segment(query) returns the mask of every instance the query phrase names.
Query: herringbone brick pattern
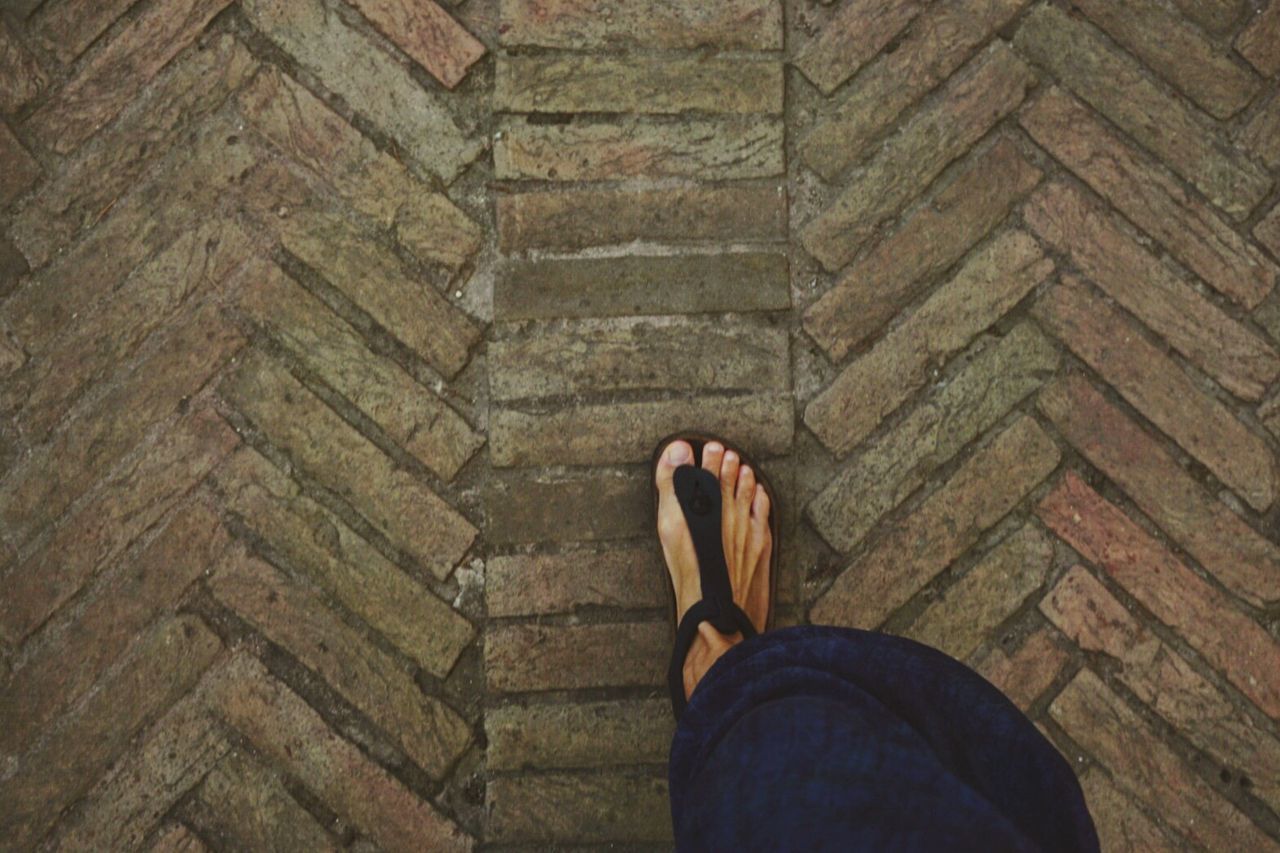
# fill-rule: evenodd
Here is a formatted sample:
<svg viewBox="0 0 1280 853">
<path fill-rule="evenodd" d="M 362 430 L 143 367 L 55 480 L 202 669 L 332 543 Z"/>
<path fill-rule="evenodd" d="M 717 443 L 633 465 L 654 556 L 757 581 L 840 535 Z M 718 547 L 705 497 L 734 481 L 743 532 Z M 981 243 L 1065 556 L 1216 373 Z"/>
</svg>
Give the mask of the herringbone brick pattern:
<svg viewBox="0 0 1280 853">
<path fill-rule="evenodd" d="M 0 0 L 0 848 L 22 850 L 669 848 L 664 762 L 672 725 L 661 689 L 669 640 L 647 478 L 647 452 L 664 433 L 691 426 L 731 434 L 760 458 L 785 500 L 780 621 L 878 627 L 924 640 L 975 666 L 1028 711 L 1077 767 L 1108 850 L 1280 848 L 1280 294 L 1280 4 L 1274 0 L 723 0 Z"/>
</svg>

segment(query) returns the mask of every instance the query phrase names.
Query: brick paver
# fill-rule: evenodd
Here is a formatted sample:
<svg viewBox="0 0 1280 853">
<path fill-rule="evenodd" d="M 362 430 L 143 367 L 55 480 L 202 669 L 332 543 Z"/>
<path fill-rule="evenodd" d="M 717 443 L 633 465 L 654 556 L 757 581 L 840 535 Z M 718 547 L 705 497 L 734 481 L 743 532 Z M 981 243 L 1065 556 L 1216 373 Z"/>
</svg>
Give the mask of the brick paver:
<svg viewBox="0 0 1280 853">
<path fill-rule="evenodd" d="M 1280 849 L 1280 508 L 1280 0 L 724 0 L 8 0 L 0 15 L 0 849 L 670 849 L 664 765 L 673 725 L 662 691 L 670 633 L 646 467 L 652 443 L 675 428 L 722 430 L 758 456 L 784 503 L 780 625 L 809 621 L 876 628 L 925 641 L 969 663 L 1023 707 L 1077 769 L 1107 849 Z"/>
</svg>

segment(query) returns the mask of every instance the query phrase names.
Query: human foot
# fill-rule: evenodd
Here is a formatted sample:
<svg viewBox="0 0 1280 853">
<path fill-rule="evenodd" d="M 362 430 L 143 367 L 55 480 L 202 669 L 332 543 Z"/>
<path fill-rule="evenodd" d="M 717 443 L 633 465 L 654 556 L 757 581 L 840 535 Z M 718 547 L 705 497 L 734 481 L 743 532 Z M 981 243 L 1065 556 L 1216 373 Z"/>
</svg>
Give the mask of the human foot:
<svg viewBox="0 0 1280 853">
<path fill-rule="evenodd" d="M 769 498 L 764 488 L 757 483 L 755 473 L 732 451 L 713 441 L 702 448 L 702 467 L 719 479 L 722 500 L 721 539 L 735 604 L 742 608 L 758 631 L 763 631 L 768 617 L 772 547 Z M 698 564 L 692 538 L 674 489 L 675 468 L 694 462 L 692 447 L 686 442 L 677 440 L 665 447 L 657 463 L 655 476 L 659 497 L 657 520 L 659 538 L 676 595 L 677 625 L 690 607 L 702 598 Z M 724 635 L 707 622 L 702 622 L 682 668 L 686 699 L 690 696 L 699 681 L 721 655 L 742 640 L 742 634 Z"/>
</svg>

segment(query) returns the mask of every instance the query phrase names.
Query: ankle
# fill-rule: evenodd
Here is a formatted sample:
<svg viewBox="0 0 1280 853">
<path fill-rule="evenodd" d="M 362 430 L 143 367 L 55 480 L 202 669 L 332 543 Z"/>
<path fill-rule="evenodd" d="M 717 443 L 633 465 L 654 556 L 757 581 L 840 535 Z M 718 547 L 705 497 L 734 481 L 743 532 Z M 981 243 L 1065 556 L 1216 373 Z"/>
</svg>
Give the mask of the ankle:
<svg viewBox="0 0 1280 853">
<path fill-rule="evenodd" d="M 699 634 L 694 640 L 683 666 L 683 677 L 686 700 L 691 696 L 697 685 L 720 657 L 743 640 L 742 634 L 724 635 L 717 631 L 707 622 L 699 626 Z"/>
</svg>

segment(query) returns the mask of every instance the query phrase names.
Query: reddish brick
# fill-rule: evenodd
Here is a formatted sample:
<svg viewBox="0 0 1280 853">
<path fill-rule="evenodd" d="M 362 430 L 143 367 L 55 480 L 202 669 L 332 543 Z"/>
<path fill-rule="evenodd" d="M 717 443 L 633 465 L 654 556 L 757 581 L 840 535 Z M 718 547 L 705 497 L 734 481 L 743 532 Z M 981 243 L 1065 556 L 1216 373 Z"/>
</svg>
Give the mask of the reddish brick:
<svg viewBox="0 0 1280 853">
<path fill-rule="evenodd" d="M 526 767 L 567 768 L 636 764 L 662 764 L 666 762 L 674 730 L 669 702 L 664 698 L 630 701 L 608 701 L 579 704 L 514 704 L 487 709 L 485 719 L 488 747 L 486 752 L 487 766 L 492 770 L 518 770 Z"/>
<path fill-rule="evenodd" d="M 632 470 L 596 468 L 559 474 L 533 473 L 497 474 L 489 479 L 485 501 L 488 512 L 487 541 L 492 545 L 554 541 L 567 542 L 609 540 L 651 534 L 653 526 L 651 485 L 647 474 Z"/>
<path fill-rule="evenodd" d="M 1217 290 L 1249 309 L 1257 305 L 1275 286 L 1280 270 L 1227 225 L 1209 206 L 1182 188 L 1181 184 L 1151 157 L 1137 150 L 1105 127 L 1086 106 L 1054 86 L 1021 114 L 1021 124 L 1060 161 L 1065 164 L 1137 224 L 1162 242 L 1170 252 Z M 1070 242 L 1100 243 L 1115 233 L 1092 215 L 1084 225 L 1076 222 L 1061 226 Z M 1064 192 L 1055 185 L 1045 193 Z M 1092 246 L 1080 251 L 1090 256 Z"/>
<path fill-rule="evenodd" d="M 30 454 L 9 475 L 6 489 L 0 495 L 0 514 L 13 541 L 24 542 L 58 516 L 137 445 L 150 427 L 170 416 L 244 345 L 244 337 L 227 322 L 218 303 L 207 303 L 189 312 L 180 324 L 173 324 L 167 337 L 137 363 L 117 369 L 121 384 L 81 408 L 49 442 Z"/>
<path fill-rule="evenodd" d="M 1252 781 L 1251 792 L 1273 807 L 1280 803 L 1280 739 L 1254 724 L 1249 717 L 1237 712 L 1228 697 L 1197 673 L 1190 664 L 1146 629 L 1083 567 L 1075 565 L 1041 603 L 1040 608 L 1047 618 L 1085 650 L 1103 652 L 1120 663 L 1118 678 L 1189 740 Z"/>
<path fill-rule="evenodd" d="M 472 641 L 475 632 L 468 621 L 422 587 L 331 514 L 303 494 L 298 486 L 253 449 L 243 448 L 214 474 L 226 505 L 267 542 L 275 554 L 283 556 L 292 567 L 303 572 L 429 672 L 441 679 L 448 674 L 465 646 Z"/>
<path fill-rule="evenodd" d="M 710 46 L 722 49 L 779 50 L 783 47 L 782 6 L 775 0 L 724 0 L 711 6 L 689 5 L 661 0 L 614 2 L 607 0 L 504 0 L 499 5 L 497 35 L 502 45 L 529 45 L 580 50 L 626 47 L 677 49 Z"/>
<path fill-rule="evenodd" d="M 209 849 L 198 836 L 194 835 L 189 828 L 181 824 L 169 824 L 158 833 L 149 853 L 203 853 Z"/>
<path fill-rule="evenodd" d="M 217 637 L 195 616 L 184 615 L 165 620 L 137 641 L 127 661 L 79 707 L 59 721 L 49 734 L 18 759 L 16 770 L 0 782 L 0 796 L 7 806 L 0 814 L 0 830 L 8 843 L 19 849 L 32 846 L 54 822 L 64 808 L 86 791 L 147 721 L 187 692 L 223 648 Z"/>
<path fill-rule="evenodd" d="M 442 851 L 471 850 L 472 840 L 427 801 L 419 798 L 383 769 L 369 760 L 359 748 L 335 734 L 312 708 L 280 682 L 269 676 L 260 663 L 243 653 L 235 658 L 215 696 L 218 715 L 248 738 L 259 751 L 296 779 L 306 780 L 306 787 L 334 812 L 389 851 L 437 850 Z"/>
<path fill-rule="evenodd" d="M 520 616 L 573 611 L 578 607 L 596 605 L 635 609 L 664 607 L 667 602 L 666 588 L 663 584 L 658 551 L 652 547 L 598 551 L 575 549 L 554 554 L 491 556 L 486 564 L 485 587 L 487 614 L 491 617 Z"/>
<path fill-rule="evenodd" d="M 203 408 L 196 410 L 116 471 L 71 515 L 51 537 L 12 570 L 6 579 L 7 593 L 0 601 L 0 635 L 13 643 L 25 638 L 169 509 L 173 502 L 190 490 L 240 439 L 213 411 Z"/>
<path fill-rule="evenodd" d="M 485 670 L 490 692 L 516 692 L 625 686 L 656 687 L 664 684 L 670 649 L 672 629 L 668 623 L 632 622 L 624 623 L 557 626 L 532 624 L 501 624 L 489 626 L 485 641 Z"/>
<path fill-rule="evenodd" d="M 492 106 L 498 112 L 611 113 L 675 114 L 690 111 L 781 114 L 783 104 L 783 67 L 779 61 L 717 57 L 682 57 L 633 55 L 622 57 L 586 54 L 506 54 L 497 56 Z"/>
<path fill-rule="evenodd" d="M 1245 107 L 1261 87 L 1261 80 L 1234 61 L 1199 30 L 1176 13 L 1153 0 L 1080 0 L 1076 5 L 1098 26 L 1184 92 L 1201 107 L 1218 119 L 1226 119 Z"/>
<path fill-rule="evenodd" d="M 431 0 L 347 0 L 357 8 L 386 36 L 428 71 L 447 88 L 452 89 L 464 78 L 468 70 L 485 52 L 484 45 L 459 24 L 443 9 Z"/>
<path fill-rule="evenodd" d="M 1170 96 L 1150 79 L 1150 74 L 1141 64 L 1085 23 L 1072 18 L 1054 4 L 1039 4 L 1024 18 L 1013 42 L 1018 50 L 1044 66 L 1064 84 L 1200 190 L 1215 205 L 1241 220 L 1267 195 L 1273 182 L 1269 175 L 1226 140 L 1212 122 L 1181 99 Z"/>
<path fill-rule="evenodd" d="M 846 271 L 827 292 L 803 313 L 804 330 L 837 362 L 857 347 L 930 283 L 930 278 L 951 266 L 1006 216 L 1013 203 L 1036 184 L 1042 173 L 1027 161 L 1007 137 L 1001 137 L 996 144 L 970 161 L 954 181 L 918 210 L 896 231 Z"/>
<path fill-rule="evenodd" d="M 403 666 L 337 617 L 317 597 L 261 561 L 242 553 L 232 553 L 211 578 L 210 589 L 216 598 L 324 678 L 341 696 L 372 719 L 421 767 L 434 778 L 440 779 L 470 742 L 470 732 L 465 721 L 444 702 L 424 695 Z"/>
<path fill-rule="evenodd" d="M 477 529 L 417 479 L 399 468 L 384 454 L 281 367 L 256 352 L 245 359 L 237 373 L 222 384 L 222 392 L 261 429 L 274 444 L 284 450 L 305 474 L 352 503 L 354 507 L 395 545 L 405 550 L 440 580 L 448 576 L 477 535 Z"/>
<path fill-rule="evenodd" d="M 1021 230 L 1002 233 L 974 252 L 956 275 L 938 289 L 905 320 L 841 372 L 834 382 L 807 405 L 803 420 L 837 456 L 854 448 L 928 379 L 929 369 L 967 346 L 971 339 L 999 319 L 1053 271 L 1053 262 L 1042 254 L 1032 237 Z"/>
<path fill-rule="evenodd" d="M 1069 471 L 1062 483 L 1040 503 L 1038 511 L 1045 524 L 1091 562 L 1099 566 L 1164 623 L 1178 631 L 1184 639 L 1272 718 L 1280 716 L 1280 644 L 1255 622 L 1234 607 L 1228 599 L 1180 562 L 1173 554 L 1085 484 L 1079 477 Z"/>
<path fill-rule="evenodd" d="M 516 777 L 497 777 L 488 782 L 486 810 L 489 817 L 489 840 L 501 843 L 525 842 L 544 847 L 555 843 L 578 842 L 601 844 L 608 842 L 671 843 L 672 837 L 669 796 L 665 777 L 618 773 L 583 775 L 561 773 L 549 773 Z"/>
<path fill-rule="evenodd" d="M 934 4 L 912 20 L 892 52 L 882 52 L 865 66 L 849 86 L 850 92 L 829 116 L 821 118 L 799 143 L 799 153 L 805 162 L 828 181 L 834 181 L 843 170 L 861 158 L 878 135 L 898 118 L 907 108 L 953 73 L 975 48 L 1013 17 L 1026 4 L 1026 0 L 971 0 L 965 3 Z M 856 43 L 861 35 L 848 39 Z"/>
<path fill-rule="evenodd" d="M 996 523 L 1057 466 L 1060 456 L 1056 446 L 1033 419 L 1024 416 L 969 458 L 944 485 L 930 495 L 911 515 L 891 527 L 867 553 L 843 571 L 831 587 L 815 602 L 810 615 L 812 622 L 873 629 L 976 542 L 982 532 Z"/>
<path fill-rule="evenodd" d="M 787 199 L 783 186 L 727 186 L 648 190 L 615 190 L 537 191 L 498 196 L 496 200 L 500 250 L 508 253 L 526 249 L 575 250 L 596 246 L 626 243 L 637 240 L 684 243 L 711 241 L 779 241 L 787 238 Z"/>
<path fill-rule="evenodd" d="M 163 66 L 195 39 L 213 17 L 229 4 L 230 0 L 174 0 L 148 7 L 99 52 L 77 69 L 72 79 L 28 120 L 30 130 L 44 145 L 64 154 L 72 151 L 121 110 Z"/>
<path fill-rule="evenodd" d="M 1264 510 L 1274 502 L 1277 488 L 1275 462 L 1263 439 L 1248 429 L 1221 403 L 1201 389 L 1176 363 L 1145 338 L 1138 327 L 1105 302 L 1092 296 L 1081 281 L 1066 275 L 1034 309 L 1035 316 L 1121 394 L 1131 404 L 1257 510 Z"/>
<path fill-rule="evenodd" d="M 801 47 L 792 61 L 823 94 L 829 94 L 879 52 L 927 5 L 919 0 L 893 0 L 887 3 L 874 0 L 854 0 L 844 5 L 824 24 L 820 33 Z"/>
<path fill-rule="evenodd" d="M 308 369 L 341 394 L 423 464 L 446 481 L 451 479 L 485 441 L 459 414 L 390 359 L 372 352 L 354 330 L 320 301 L 273 264 L 265 263 L 256 266 L 250 285 L 242 291 L 241 305 Z"/>
<path fill-rule="evenodd" d="M 1177 461 L 1164 451 L 1154 439 L 1110 403 L 1083 378 L 1070 375 L 1043 390 L 1038 401 L 1041 410 L 1053 420 L 1063 436 L 1112 481 L 1119 485 L 1141 510 L 1182 546 L 1225 586 L 1253 605 L 1266 608 L 1280 600 L 1280 549 L 1257 532 L 1197 482 Z"/>
<path fill-rule="evenodd" d="M 1134 801 L 1114 787 L 1101 770 L 1090 768 L 1080 777 L 1080 783 L 1103 850 L 1119 853 L 1146 853 L 1153 850 L 1174 849 L 1186 843 L 1181 837 L 1173 838 L 1160 828 L 1140 810 Z"/>
<path fill-rule="evenodd" d="M 1273 1 L 1267 8 L 1257 13 L 1236 40 L 1235 47 L 1258 71 L 1267 76 L 1273 76 L 1280 73 L 1280 8 Z"/>
<path fill-rule="evenodd" d="M 170 608 L 185 588 L 213 565 L 229 540 L 216 514 L 202 503 L 182 507 L 161 533 L 138 554 L 120 562 L 93 594 L 92 598 L 73 620 L 46 634 L 45 642 L 12 673 L 0 695 L 0 713 L 7 722 L 0 734 L 0 753 L 17 754 L 24 745 L 35 741 L 40 728 L 85 691 L 113 663 L 143 629 Z"/>
<path fill-rule="evenodd" d="M 1192 843 L 1208 849 L 1264 849 L 1273 846 L 1266 836 L 1233 806 L 1185 766 L 1169 747 L 1093 673 L 1083 669 L 1050 706 L 1050 714 L 1076 742 L 1093 753 L 1110 772 L 1119 787 L 1139 802 L 1143 802 Z"/>
<path fill-rule="evenodd" d="M 1056 679 L 1069 659 L 1068 653 L 1054 638 L 1049 630 L 1042 627 L 1025 639 L 1019 648 L 1011 655 L 997 646 L 977 665 L 977 671 L 1003 692 L 1022 709 L 1026 710 Z"/>
<path fill-rule="evenodd" d="M 15 199 L 22 195 L 38 181 L 42 174 L 41 168 L 14 135 L 6 124 L 0 122 L 0 210 L 6 207 Z"/>
<path fill-rule="evenodd" d="M 944 84 L 941 96 L 909 119 L 827 209 L 800 229 L 800 240 L 806 250 L 830 271 L 847 264 L 882 222 L 894 216 L 948 166 L 983 136 L 994 124 L 1017 107 L 1034 78 L 1032 71 L 999 39 Z"/>
<path fill-rule="evenodd" d="M 48 77 L 33 56 L 20 42 L 7 23 L 0 21 L 0 113 L 14 113 L 43 90 L 48 82 Z"/>
<path fill-rule="evenodd" d="M 189 819 L 203 834 L 242 850 L 270 850 L 301 849 L 327 852 L 340 850 L 338 840 L 327 833 L 311 814 L 293 799 L 277 776 L 244 753 L 233 752 L 221 760 L 206 776 L 196 792 L 194 801 L 187 809 Z"/>
<path fill-rule="evenodd" d="M 137 0 L 100 0 L 94 3 L 86 3 L 79 0 L 53 0 L 42 5 L 31 19 L 28 26 L 39 40 L 42 47 L 53 54 L 64 65 L 69 64 L 79 56 L 122 14 L 134 4 Z"/>
</svg>

